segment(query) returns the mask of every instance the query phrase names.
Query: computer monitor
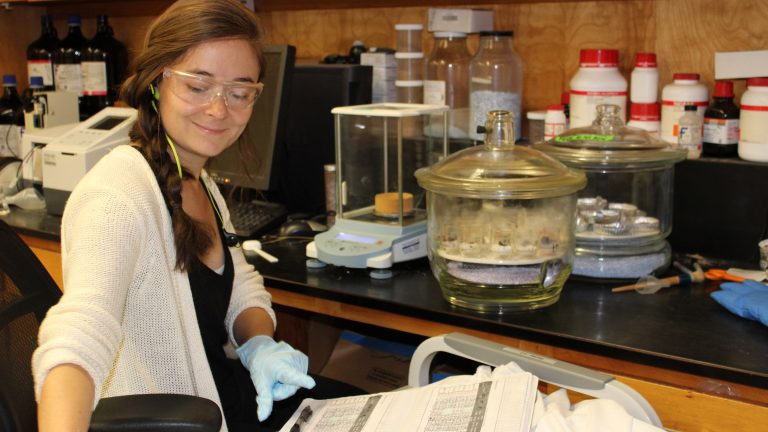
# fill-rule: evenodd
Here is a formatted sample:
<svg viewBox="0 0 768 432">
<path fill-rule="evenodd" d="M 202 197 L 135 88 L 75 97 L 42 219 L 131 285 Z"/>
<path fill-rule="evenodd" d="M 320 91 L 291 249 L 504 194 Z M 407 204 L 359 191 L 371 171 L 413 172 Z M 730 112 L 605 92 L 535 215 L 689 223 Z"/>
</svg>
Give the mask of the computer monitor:
<svg viewBox="0 0 768 432">
<path fill-rule="evenodd" d="M 323 177 L 323 164 L 335 164 L 335 145 L 334 118 L 330 111 L 335 107 L 370 103 L 372 96 L 372 67 L 363 65 L 349 65 L 297 64 L 294 70 L 290 95 L 288 119 L 291 126 L 286 132 L 286 144 L 282 161 L 279 190 L 279 199 L 291 213 L 322 214 L 325 210 L 325 193 Z"/>
<path fill-rule="evenodd" d="M 254 105 L 252 115 L 244 134 L 254 156 L 250 159 L 244 159 L 240 149 L 234 145 L 211 160 L 207 168 L 208 173 L 219 185 L 233 188 L 238 187 L 265 192 L 276 187 L 277 159 L 284 141 L 287 124 L 288 102 L 295 60 L 295 47 L 288 45 L 267 45 L 263 46 L 266 65 L 263 75 L 264 89 L 260 97 Z"/>
</svg>

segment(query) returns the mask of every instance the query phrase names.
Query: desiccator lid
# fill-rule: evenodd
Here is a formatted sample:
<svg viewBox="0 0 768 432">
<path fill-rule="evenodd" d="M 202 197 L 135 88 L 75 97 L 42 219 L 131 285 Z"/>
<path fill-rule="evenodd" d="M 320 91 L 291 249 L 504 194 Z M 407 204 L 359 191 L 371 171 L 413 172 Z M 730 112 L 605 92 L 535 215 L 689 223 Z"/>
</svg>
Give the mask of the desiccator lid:
<svg viewBox="0 0 768 432">
<path fill-rule="evenodd" d="M 541 152 L 528 147 L 513 145 L 501 148 L 490 148 L 486 145 L 478 145 L 455 153 L 431 166 L 417 170 L 415 175 L 420 186 L 426 190 L 450 196 L 489 199 L 535 199 L 561 196 L 576 192 L 586 186 L 586 177 L 584 173 L 570 168 Z"/>
<path fill-rule="evenodd" d="M 669 165 L 682 161 L 686 158 L 687 151 L 653 136 L 643 129 L 625 126 L 618 115 L 618 106 L 602 105 L 598 107 L 598 117 L 592 125 L 568 130 L 557 136 L 544 142 L 537 143 L 533 147 L 544 152 L 571 167 L 582 169 L 619 169 L 646 168 Z M 605 111 L 601 114 L 601 108 Z"/>
</svg>

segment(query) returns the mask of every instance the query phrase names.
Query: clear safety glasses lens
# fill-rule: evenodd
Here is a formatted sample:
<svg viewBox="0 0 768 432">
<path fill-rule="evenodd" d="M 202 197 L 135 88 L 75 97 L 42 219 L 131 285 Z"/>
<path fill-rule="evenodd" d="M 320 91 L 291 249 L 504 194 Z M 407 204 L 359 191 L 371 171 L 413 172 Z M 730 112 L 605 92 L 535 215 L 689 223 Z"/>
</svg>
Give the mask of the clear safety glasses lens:
<svg viewBox="0 0 768 432">
<path fill-rule="evenodd" d="M 208 77 L 167 69 L 162 73 L 165 79 L 170 85 L 171 90 L 177 97 L 190 104 L 198 106 L 209 105 L 217 96 L 222 96 L 227 107 L 232 110 L 241 110 L 250 107 L 259 97 L 263 89 L 263 83 L 251 84 L 222 83 Z"/>
</svg>

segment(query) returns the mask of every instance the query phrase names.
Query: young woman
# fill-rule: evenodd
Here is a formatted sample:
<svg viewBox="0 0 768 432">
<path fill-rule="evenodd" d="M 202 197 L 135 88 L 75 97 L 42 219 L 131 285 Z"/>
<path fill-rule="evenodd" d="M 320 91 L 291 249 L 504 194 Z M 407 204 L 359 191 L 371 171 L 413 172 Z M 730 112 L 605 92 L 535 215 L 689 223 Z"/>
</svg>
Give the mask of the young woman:
<svg viewBox="0 0 768 432">
<path fill-rule="evenodd" d="M 261 31 L 255 15 L 236 0 L 181 0 L 156 19 L 149 29 L 142 49 L 122 90 L 122 99 L 139 113 L 128 145 L 119 147 L 103 158 L 81 181 L 70 196 L 61 222 L 64 294 L 59 304 L 51 308 L 39 332 L 39 346 L 33 357 L 40 430 L 87 431 L 91 411 L 101 397 L 148 393 L 178 393 L 198 395 L 219 403 L 225 419 L 224 430 L 258 430 L 258 424 L 269 416 L 274 402 L 291 396 L 300 388 L 313 388 L 314 380 L 307 375 L 308 358 L 287 344 L 274 342 L 275 316 L 260 276 L 248 263 L 228 232 L 233 232 L 224 200 L 204 169 L 207 161 L 240 140 L 263 86 L 259 81 L 264 62 L 260 46 Z M 240 362 L 226 358 L 224 346 L 230 343 L 236 347 Z"/>
</svg>

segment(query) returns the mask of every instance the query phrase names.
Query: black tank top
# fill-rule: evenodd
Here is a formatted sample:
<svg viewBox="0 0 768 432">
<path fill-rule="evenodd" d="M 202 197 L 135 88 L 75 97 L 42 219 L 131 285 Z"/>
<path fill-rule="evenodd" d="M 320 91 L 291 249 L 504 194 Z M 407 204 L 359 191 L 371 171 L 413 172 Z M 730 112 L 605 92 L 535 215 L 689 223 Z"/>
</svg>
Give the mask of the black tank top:
<svg viewBox="0 0 768 432">
<path fill-rule="evenodd" d="M 224 322 L 233 287 L 234 273 L 232 259 L 228 248 L 224 245 L 224 256 L 225 260 L 224 271 L 221 275 L 208 267 L 196 257 L 188 273 L 198 323 L 205 351 L 222 405 L 224 416 L 230 430 L 239 430 L 238 425 L 254 425 L 258 423 L 256 415 L 256 393 L 248 372 L 239 361 L 227 358 L 223 348 L 229 339 Z M 224 244 L 223 233 L 219 227 L 219 239 Z"/>
</svg>

